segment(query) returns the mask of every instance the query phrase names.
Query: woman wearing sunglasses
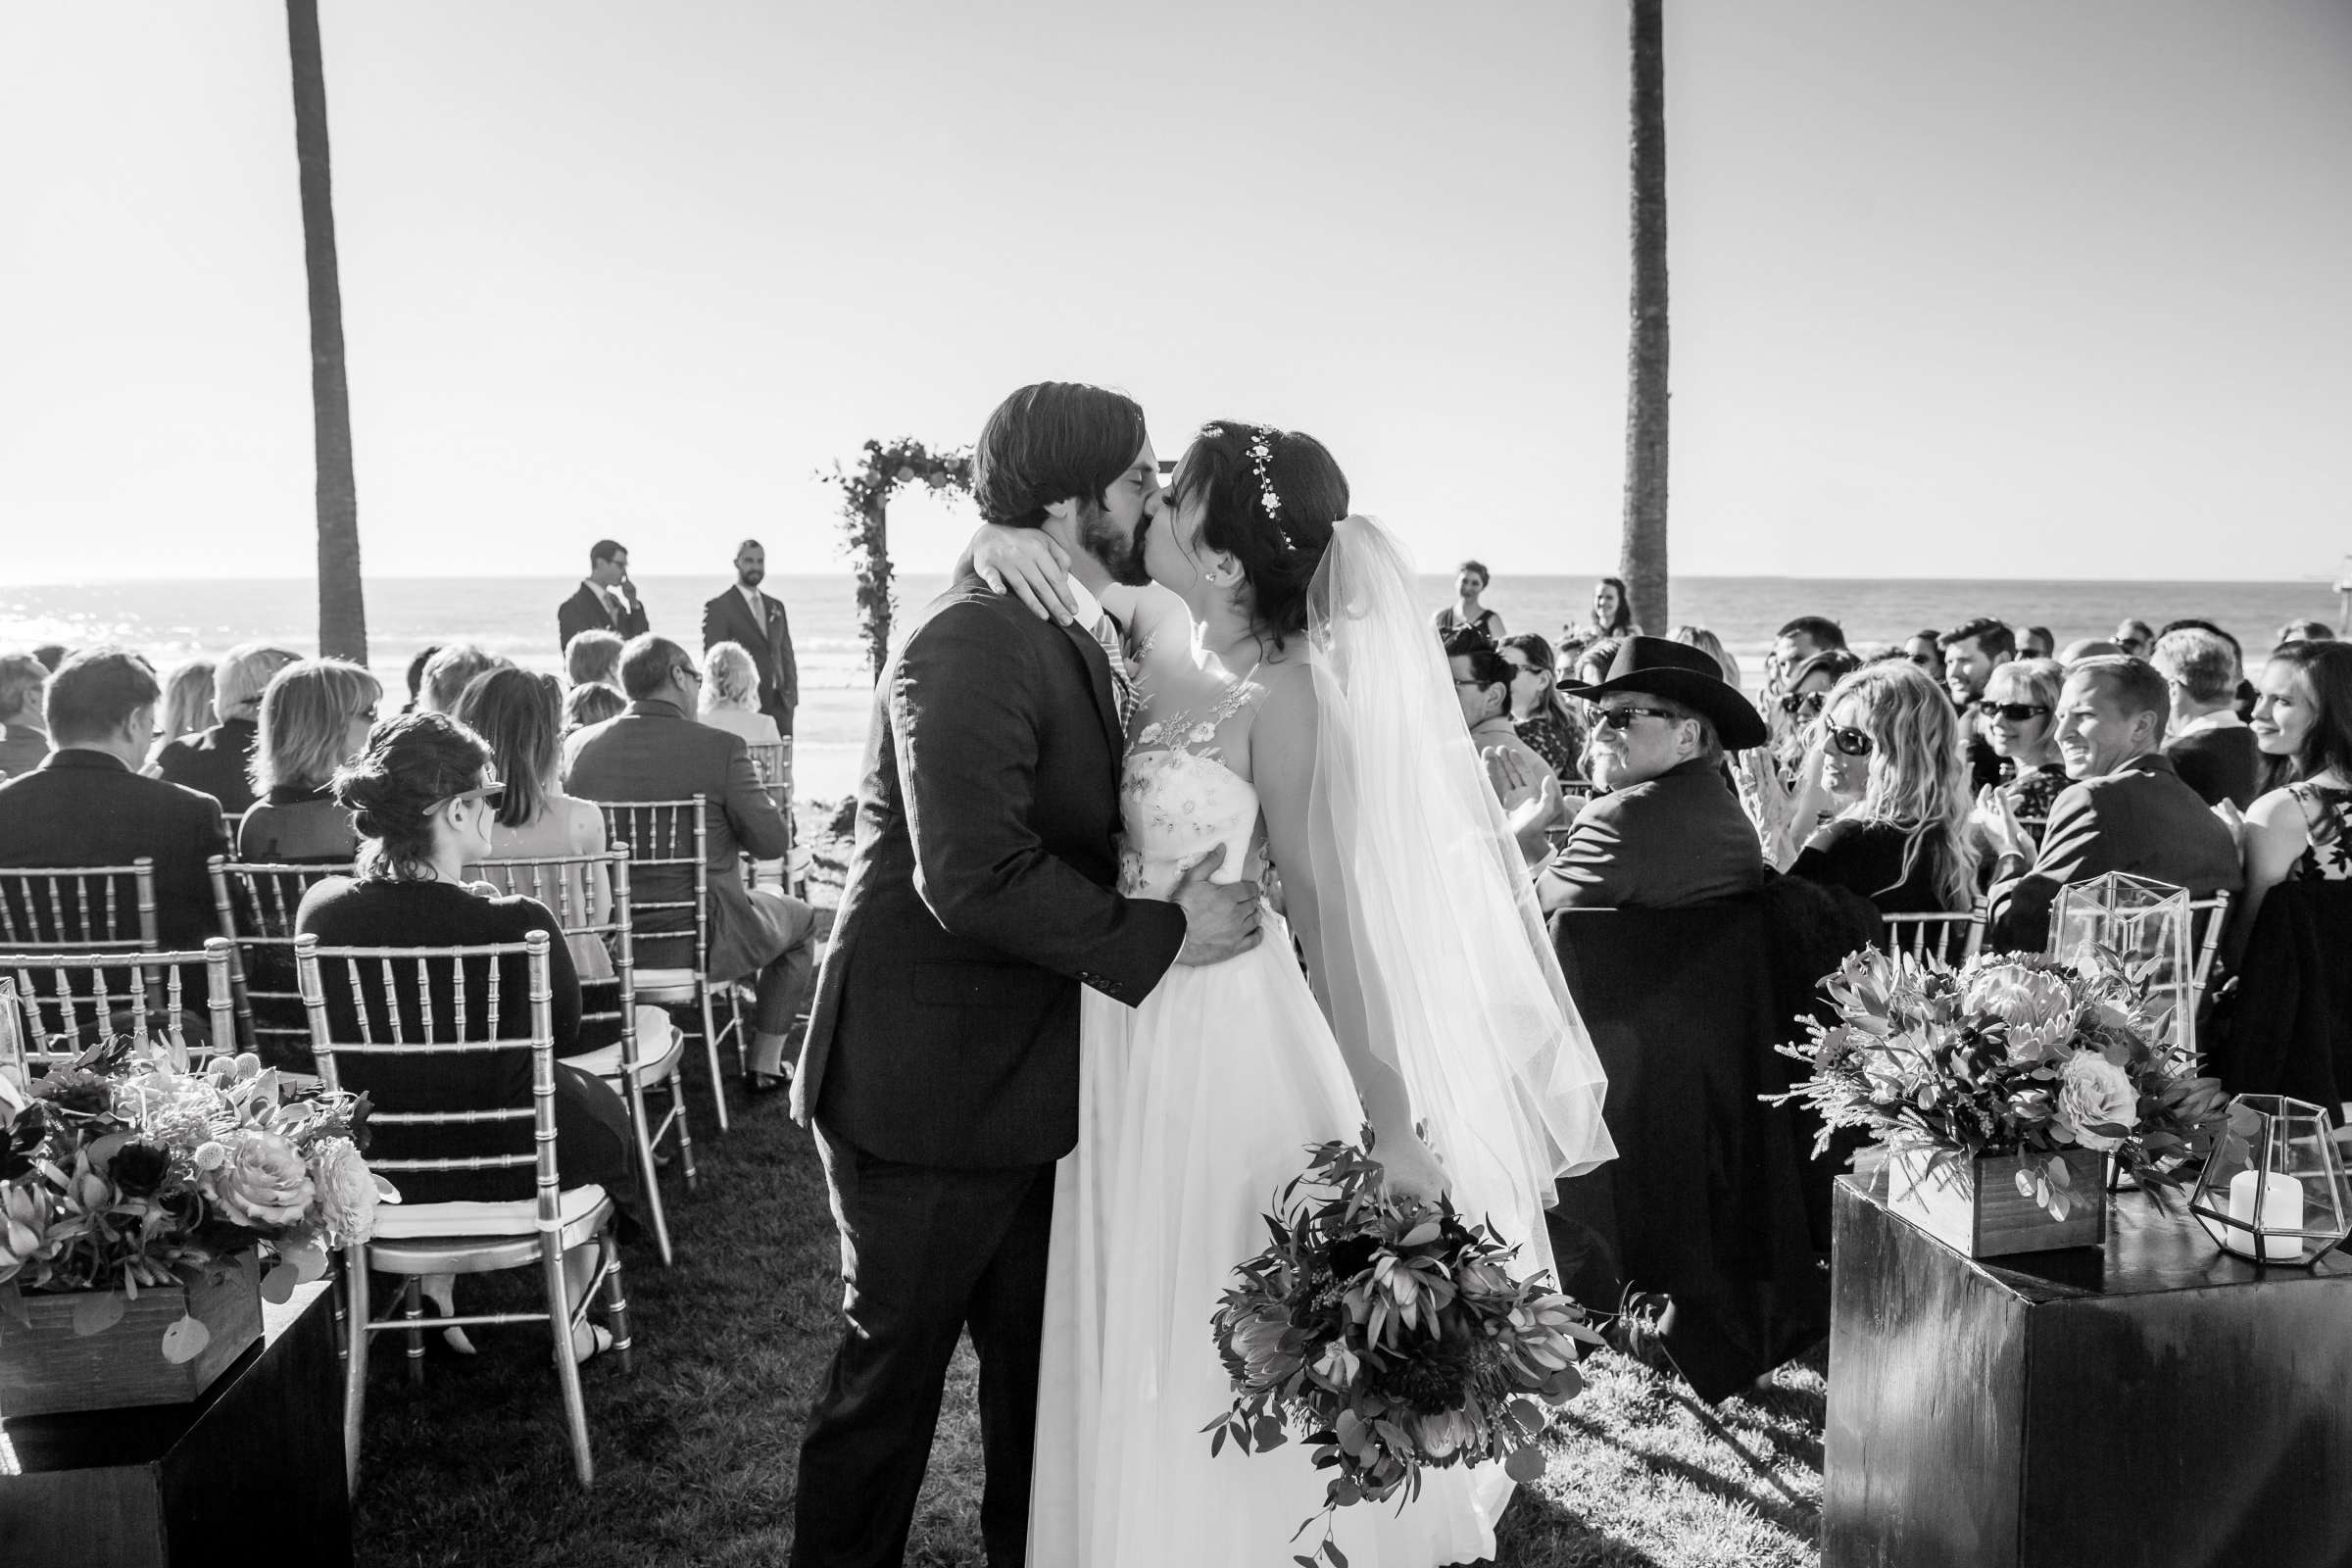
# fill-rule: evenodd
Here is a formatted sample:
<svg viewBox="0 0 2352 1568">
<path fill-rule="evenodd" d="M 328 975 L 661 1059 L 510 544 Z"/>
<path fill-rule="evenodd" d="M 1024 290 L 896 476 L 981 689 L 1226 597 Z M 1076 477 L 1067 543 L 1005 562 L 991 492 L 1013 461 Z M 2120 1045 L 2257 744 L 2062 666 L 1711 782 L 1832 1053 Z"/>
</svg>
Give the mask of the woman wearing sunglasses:
<svg viewBox="0 0 2352 1568">
<path fill-rule="evenodd" d="M 1807 841 L 1788 868 L 1790 874 L 1845 888 L 1871 900 L 1885 913 L 1924 913 L 1969 909 L 1975 898 L 1978 852 L 1969 830 L 1968 777 L 1958 718 L 1946 694 L 1923 670 L 1907 662 L 1888 661 L 1867 666 L 1839 680 L 1828 698 L 1816 747 L 1823 788 L 1845 805 Z"/>
<path fill-rule="evenodd" d="M 1551 767 L 1557 777 L 1565 781 L 1583 778 L 1580 760 L 1585 741 L 1585 727 L 1557 687 L 1557 662 L 1550 645 L 1540 634 L 1523 633 L 1502 640 L 1497 651 L 1514 671 L 1509 690 L 1509 717 L 1518 738 Z"/>
<path fill-rule="evenodd" d="M 419 712 L 377 725 L 364 754 L 334 776 L 334 798 L 353 814 L 362 843 L 355 876 L 321 880 L 302 901 L 295 927 L 328 947 L 430 948 L 519 942 L 533 930 L 555 935 L 561 928 L 552 912 L 532 899 L 501 896 L 465 876 L 468 864 L 491 857 L 502 795 L 489 747 L 470 729 L 445 713 Z M 368 1091 L 382 1112 L 531 1105 L 531 1065 L 526 1054 L 503 1052 L 491 1054 L 419 1054 L 413 1062 L 382 1054 L 350 1057 L 341 1076 L 347 1089 Z M 636 1189 L 632 1138 L 621 1099 L 596 1079 L 559 1061 L 555 1069 L 559 1168 L 566 1187 L 600 1183 L 627 1216 Z M 485 1172 L 406 1172 L 396 1182 L 408 1201 L 509 1200 L 532 1196 L 528 1165 Z M 407 1125 L 375 1123 L 376 1152 L 390 1158 L 479 1153 L 481 1131 Z M 580 985 L 566 946 L 555 941 L 549 954 L 555 1051 L 560 1057 L 579 1051 Z M 527 964 L 518 955 L 500 961 L 498 1039 L 527 1038 L 531 1022 Z M 321 965 L 324 1000 L 331 1025 L 343 1037 L 357 1035 L 358 1007 L 340 966 Z M 460 1031 L 451 993 L 435 988 L 431 1036 L 408 1019 L 409 1038 L 452 1039 Z M 485 1026 L 487 974 L 468 967 L 467 1023 L 477 1039 Z M 382 991 L 374 987 L 365 1001 L 373 1039 L 393 1039 Z M 451 1278 L 437 1275 L 424 1281 L 425 1296 L 450 1316 Z M 573 1341 L 580 1359 L 605 1347 L 610 1337 L 584 1325 Z M 594 1256 L 566 1257 L 576 1288 L 593 1275 Z M 530 1150 L 528 1123 L 514 1123 L 515 1152 Z"/>
<path fill-rule="evenodd" d="M 1996 788 L 2002 805 L 2023 821 L 2031 838 L 2039 840 L 2039 823 L 2047 817 L 2058 795 L 2070 782 L 2058 754 L 2054 716 L 2065 676 L 2064 667 L 2050 659 L 2024 659 L 1997 665 L 1988 676 L 1975 715 L 1991 750 L 2009 764 L 2009 776 L 1979 799 L 1981 808 L 1991 808 L 1995 803 L 1986 797 Z"/>
</svg>

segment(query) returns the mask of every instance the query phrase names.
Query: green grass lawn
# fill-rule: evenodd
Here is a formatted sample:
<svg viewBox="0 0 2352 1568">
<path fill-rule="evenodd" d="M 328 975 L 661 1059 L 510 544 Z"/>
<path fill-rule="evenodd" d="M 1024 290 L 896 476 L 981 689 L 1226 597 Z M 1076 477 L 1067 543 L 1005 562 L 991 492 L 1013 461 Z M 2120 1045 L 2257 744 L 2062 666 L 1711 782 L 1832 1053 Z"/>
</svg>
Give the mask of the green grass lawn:
<svg viewBox="0 0 2352 1568">
<path fill-rule="evenodd" d="M 671 1205 L 677 1263 L 664 1271 L 642 1247 L 628 1260 L 637 1351 L 630 1373 L 599 1359 L 583 1372 L 599 1471 L 587 1494 L 572 1484 L 544 1329 L 477 1330 L 478 1357 L 431 1357 L 422 1389 L 408 1386 L 396 1338 L 375 1349 L 357 1521 L 362 1564 L 578 1568 L 601 1565 L 781 1563 L 789 1545 L 794 1460 L 805 1417 L 837 1333 L 838 1255 L 818 1160 L 776 1096 L 743 1106 L 729 1136 L 704 1135 L 702 1193 Z M 1588 1364 L 1592 1383 L 1556 1431 L 1549 1474 L 1516 1500 L 1502 1523 L 1500 1563 L 1535 1568 L 1672 1568 L 1810 1564 L 1816 1557 L 1824 1381 L 1819 1363 L 1784 1368 L 1772 1390 L 1705 1411 L 1677 1384 L 1604 1351 Z M 958 1358 L 909 1553 L 917 1564 L 978 1564 L 979 1451 L 969 1352 Z M 461 1308 L 525 1302 L 521 1280 L 462 1280 Z M 1288 1545 L 1269 1542 L 1268 1563 L 1288 1563 Z"/>
</svg>

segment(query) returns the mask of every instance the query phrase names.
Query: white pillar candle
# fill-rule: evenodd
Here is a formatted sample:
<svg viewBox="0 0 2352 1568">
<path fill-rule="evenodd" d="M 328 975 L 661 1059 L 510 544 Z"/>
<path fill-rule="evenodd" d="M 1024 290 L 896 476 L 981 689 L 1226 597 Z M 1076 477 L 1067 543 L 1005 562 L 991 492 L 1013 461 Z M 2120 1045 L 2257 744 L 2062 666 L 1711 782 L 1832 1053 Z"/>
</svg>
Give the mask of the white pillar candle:
<svg viewBox="0 0 2352 1568">
<path fill-rule="evenodd" d="M 2230 1218 L 2240 1223 L 2235 1240 L 2242 1246 L 2251 1247 L 2258 1181 L 2262 1192 L 2260 1225 L 2262 1236 L 2261 1255 L 2264 1261 L 2299 1262 L 2305 1250 L 2301 1234 L 2304 1200 L 2301 1184 L 2290 1176 L 2248 1169 L 2232 1177 L 2230 1188 Z"/>
</svg>

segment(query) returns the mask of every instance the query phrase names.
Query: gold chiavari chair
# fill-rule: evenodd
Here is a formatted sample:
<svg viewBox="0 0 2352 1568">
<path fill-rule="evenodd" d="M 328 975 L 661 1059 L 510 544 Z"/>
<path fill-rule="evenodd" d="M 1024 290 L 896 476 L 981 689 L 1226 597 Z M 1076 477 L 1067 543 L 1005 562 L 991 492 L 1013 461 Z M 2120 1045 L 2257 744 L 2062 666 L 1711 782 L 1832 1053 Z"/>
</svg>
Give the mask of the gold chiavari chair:
<svg viewBox="0 0 2352 1568">
<path fill-rule="evenodd" d="M 1956 968 L 1981 955 L 1986 929 L 1987 906 L 1981 898 L 1970 910 L 1922 913 L 1897 913 L 1884 915 L 1889 950 L 1923 958 L 1932 956 Z"/>
<path fill-rule="evenodd" d="M 690 1192 L 699 1184 L 683 1084 L 684 1036 L 662 1008 L 636 1003 L 629 867 L 626 852 L 618 849 L 586 856 L 500 858 L 476 863 L 469 871 L 507 894 L 533 898 L 553 911 L 579 969 L 583 994 L 582 1025 L 612 1030 L 612 1044 L 565 1059 L 567 1064 L 594 1075 L 621 1096 L 629 1109 L 657 1249 L 664 1267 L 674 1260 L 655 1158 L 656 1151 L 674 1131 L 682 1172 Z M 603 953 L 612 973 L 610 980 L 594 978 L 581 954 Z M 648 1111 L 647 1090 L 666 1093 L 664 1112 L 657 1119 Z M 612 1006 L 589 1006 L 590 996 L 613 998 Z"/>
<path fill-rule="evenodd" d="M 153 859 L 140 858 L 124 865 L 70 867 L 12 867 L 0 870 L 0 946 L 15 952 L 62 951 L 82 953 L 154 951 L 160 945 Z"/>
<path fill-rule="evenodd" d="M 721 1133 L 730 1130 L 719 1053 L 722 1031 L 716 1026 L 712 980 L 709 977 L 710 908 L 707 799 L 699 794 L 679 801 L 602 802 L 608 845 L 625 852 L 631 869 L 633 945 L 638 961 L 634 977 L 636 999 L 659 1006 L 688 1008 L 690 1017 L 698 1014 L 707 1056 L 716 1126 Z M 742 1052 L 740 1009 L 731 987 L 721 986 L 730 1018 L 724 1033 L 733 1033 Z"/>
<path fill-rule="evenodd" d="M 548 1325 L 577 1480 L 592 1485 L 594 1465 L 572 1339 L 601 1292 L 617 1360 L 626 1369 L 631 1337 L 619 1259 L 610 1235 L 615 1205 L 596 1183 L 564 1189 L 558 1167 L 549 933 L 534 931 L 521 943 L 428 949 L 324 948 L 308 933 L 296 940 L 296 964 L 318 1062 L 327 1087 L 339 1090 L 348 1058 L 527 1053 L 532 1084 L 529 1106 L 482 1105 L 441 1110 L 413 1110 L 375 1085 L 370 1122 L 379 1128 L 431 1127 L 457 1134 L 468 1152 L 430 1157 L 370 1156 L 370 1165 L 398 1186 L 404 1173 L 529 1169 L 535 1197 L 525 1200 L 411 1202 L 379 1208 L 374 1238 L 345 1249 L 349 1301 L 344 1411 L 348 1483 L 357 1492 L 369 1339 L 388 1332 L 408 1333 L 411 1379 L 422 1378 L 419 1283 L 426 1275 L 496 1272 L 539 1266 L 545 1301 L 540 1311 L 463 1314 L 434 1321 L 443 1327 L 543 1322 Z M 502 1007 L 516 1002 L 501 996 L 501 962 L 518 955 L 526 961 L 529 1033 L 525 1038 L 498 1038 Z M 599 1264 L 575 1307 L 568 1302 L 564 1253 L 592 1242 L 599 1243 Z M 369 1270 L 402 1276 L 402 1316 L 374 1317 L 369 1302 Z M 329 987 L 351 1004 L 351 1034 L 340 1033 L 329 1018 Z M 449 996 L 452 1030 L 435 1031 L 432 1012 L 436 988 Z M 517 1152 L 511 1130 L 527 1125 L 531 1148 Z M 478 1029 L 467 1005 L 468 990 L 480 1002 Z"/>
<path fill-rule="evenodd" d="M 13 980 L 27 1068 L 41 1070 L 69 1063 L 86 1050 L 118 1034 L 164 1047 L 174 1066 L 184 1071 L 218 1054 L 235 1054 L 237 1040 L 231 1007 L 229 944 L 215 937 L 200 951 L 70 952 L 57 948 L 0 955 L 0 975 Z M 201 970 L 206 1028 L 192 1036 L 189 1028 L 196 988 L 187 977 Z"/>
<path fill-rule="evenodd" d="M 236 862 L 214 857 L 207 863 L 220 934 L 231 941 L 231 978 L 239 1037 L 269 1064 L 305 1073 L 313 1071 L 310 1029 L 294 969 L 295 919 L 302 901 L 312 886 L 326 877 L 351 874 L 351 865 L 328 863 Z"/>
<path fill-rule="evenodd" d="M 793 743 L 789 737 L 773 745 L 752 745 L 747 747 L 755 774 L 784 819 L 790 834 L 783 858 L 775 863 L 779 882 L 797 896 L 805 896 L 807 873 L 806 850 L 800 843 L 793 808 Z M 760 863 L 745 858 L 747 880 L 756 887 Z"/>
<path fill-rule="evenodd" d="M 2192 898 L 2189 903 L 2194 954 L 2191 977 L 2192 1007 L 2200 1003 L 2209 985 L 2231 902 L 2231 895 L 2225 890 L 2201 899 Z"/>
</svg>

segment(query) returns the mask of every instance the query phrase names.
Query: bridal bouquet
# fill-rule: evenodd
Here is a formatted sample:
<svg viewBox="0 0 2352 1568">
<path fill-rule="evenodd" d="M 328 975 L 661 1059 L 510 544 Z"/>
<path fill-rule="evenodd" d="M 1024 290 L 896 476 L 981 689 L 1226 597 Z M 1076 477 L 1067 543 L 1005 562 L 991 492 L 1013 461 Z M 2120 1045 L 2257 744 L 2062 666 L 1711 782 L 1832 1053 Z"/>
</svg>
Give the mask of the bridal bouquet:
<svg viewBox="0 0 2352 1568">
<path fill-rule="evenodd" d="M 1509 1268 L 1516 1252 L 1486 1226 L 1467 1226 L 1445 1200 L 1434 1205 L 1388 1199 L 1367 1128 L 1362 1147 L 1335 1142 L 1314 1148 L 1309 1167 L 1283 1188 L 1267 1220 L 1272 1245 L 1235 1269 L 1239 1279 L 1212 1317 L 1212 1333 L 1233 1383 L 1232 1407 L 1207 1425 L 1213 1455 L 1230 1440 L 1245 1452 L 1268 1451 L 1297 1435 L 1314 1446 L 1314 1465 L 1333 1470 L 1323 1508 L 1300 1529 L 1354 1501 L 1416 1497 L 1424 1470 L 1499 1460 L 1514 1480 L 1533 1481 L 1545 1467 L 1538 1440 L 1555 1409 L 1582 1390 L 1574 1341 L 1600 1344 L 1580 1307 L 1542 1277 L 1518 1279 Z M 1327 1535 L 1316 1555 L 1341 1568 L 1347 1563 Z"/>
<path fill-rule="evenodd" d="M 0 1073 L 0 1317 L 14 1317 L 19 1292 L 85 1293 L 73 1317 L 76 1334 L 98 1334 L 114 1324 L 142 1288 L 173 1284 L 174 1272 L 265 1249 L 279 1260 L 261 1281 L 264 1298 L 283 1302 L 296 1284 L 323 1274 L 328 1250 L 373 1235 L 377 1203 L 399 1197 L 364 1160 L 366 1098 L 316 1091 L 290 1096 L 253 1054 L 216 1057 L 200 1071 L 176 1072 L 160 1049 L 138 1050 L 127 1037 L 105 1043 L 25 1085 Z M 175 1362 L 194 1358 L 209 1341 L 209 1329 L 189 1316 L 166 1330 L 164 1353 Z"/>
<path fill-rule="evenodd" d="M 1828 1148 L 1834 1128 L 1861 1128 L 1891 1149 L 1923 1152 L 1934 1165 L 1988 1154 L 2025 1154 L 2017 1185 L 2055 1219 L 2065 1219 L 2075 1200 L 2061 1156 L 2072 1147 L 2108 1152 L 2147 1190 L 2191 1184 L 2226 1123 L 2227 1102 L 2215 1079 L 2196 1076 L 2194 1057 L 2169 1044 L 2171 1004 L 2151 1000 L 2144 971 L 2106 950 L 2087 948 L 2072 962 L 2015 953 L 1984 955 L 1955 970 L 1938 959 L 1863 950 L 1822 982 L 1838 1021 L 1810 1023 L 1811 1040 L 1778 1049 L 1813 1067 L 1812 1076 L 1776 1100 L 1804 1099 L 1826 1121 L 1815 1153 Z"/>
</svg>

